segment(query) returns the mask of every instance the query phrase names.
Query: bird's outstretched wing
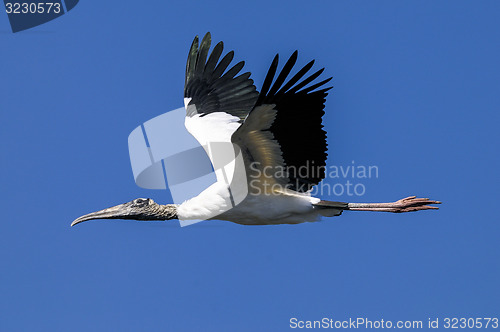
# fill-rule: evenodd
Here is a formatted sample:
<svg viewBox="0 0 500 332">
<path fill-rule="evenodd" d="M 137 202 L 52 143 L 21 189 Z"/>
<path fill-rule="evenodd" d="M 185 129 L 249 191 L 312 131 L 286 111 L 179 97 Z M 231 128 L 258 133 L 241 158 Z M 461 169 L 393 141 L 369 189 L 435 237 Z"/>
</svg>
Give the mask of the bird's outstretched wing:
<svg viewBox="0 0 500 332">
<path fill-rule="evenodd" d="M 323 87 L 331 78 L 312 84 L 322 73 L 323 69 L 307 76 L 315 61 L 308 63 L 287 81 L 297 59 L 297 52 L 294 52 L 275 79 L 278 66 L 278 56 L 274 57 L 259 95 L 248 72 L 237 76 L 245 64 L 241 61 L 229 69 L 234 54 L 232 50 L 219 60 L 223 52 L 223 42 L 218 43 L 209 55 L 211 38 L 208 32 L 200 43 L 195 37 L 188 56 L 184 94 L 186 110 L 186 128 L 199 142 L 205 149 L 215 168 L 218 182 L 228 175 L 216 171 L 236 155 L 229 153 L 215 153 L 212 147 L 219 146 L 220 150 L 233 151 L 231 144 L 236 144 L 243 153 L 248 183 L 258 170 L 258 175 L 265 175 L 252 183 L 249 187 L 271 185 L 276 183 L 298 192 L 307 192 L 324 178 L 327 153 L 326 133 L 323 129 L 322 120 L 325 99 L 330 88 Z"/>
<path fill-rule="evenodd" d="M 296 73 L 292 78 L 285 82 L 297 60 L 297 51 L 290 57 L 273 83 L 278 66 L 278 54 L 274 59 L 267 74 L 256 104 L 243 123 L 232 136 L 232 141 L 242 149 L 247 170 L 253 170 L 253 177 L 257 176 L 261 179 L 249 187 L 259 186 L 261 190 L 264 185 L 268 191 L 270 185 L 277 184 L 297 192 L 307 192 L 324 178 L 327 154 L 326 132 L 323 130 L 322 119 L 327 91 L 332 88 L 323 86 L 332 79 L 326 79 L 311 85 L 309 84 L 320 76 L 324 68 L 306 77 L 307 72 L 313 67 L 314 59 Z"/>
<path fill-rule="evenodd" d="M 219 60 L 223 52 L 223 43 L 219 42 L 209 55 L 211 40 L 210 33 L 206 33 L 200 44 L 196 35 L 189 52 L 187 62 L 184 95 L 184 100 L 186 111 L 185 127 L 191 133 L 204 148 L 212 163 L 218 181 L 229 182 L 234 181 L 236 171 L 236 152 L 230 138 L 253 107 L 258 97 L 258 93 L 248 72 L 237 76 L 244 66 L 243 60 L 230 68 L 234 54 L 233 50 L 229 52 Z"/>
</svg>

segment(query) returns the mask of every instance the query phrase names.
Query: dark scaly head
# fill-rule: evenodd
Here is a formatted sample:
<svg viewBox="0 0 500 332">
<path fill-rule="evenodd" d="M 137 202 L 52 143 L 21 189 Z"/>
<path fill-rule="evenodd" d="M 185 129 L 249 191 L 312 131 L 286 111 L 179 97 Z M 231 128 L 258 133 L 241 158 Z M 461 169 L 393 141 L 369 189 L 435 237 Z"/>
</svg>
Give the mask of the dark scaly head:
<svg viewBox="0 0 500 332">
<path fill-rule="evenodd" d="M 141 220 L 147 221 L 148 220 L 164 220 L 177 219 L 177 206 L 174 204 L 161 205 L 148 198 L 138 198 L 129 202 L 91 213 L 82 216 L 73 221 L 71 225 L 72 226 L 85 221 L 99 219 L 118 219 Z"/>
</svg>

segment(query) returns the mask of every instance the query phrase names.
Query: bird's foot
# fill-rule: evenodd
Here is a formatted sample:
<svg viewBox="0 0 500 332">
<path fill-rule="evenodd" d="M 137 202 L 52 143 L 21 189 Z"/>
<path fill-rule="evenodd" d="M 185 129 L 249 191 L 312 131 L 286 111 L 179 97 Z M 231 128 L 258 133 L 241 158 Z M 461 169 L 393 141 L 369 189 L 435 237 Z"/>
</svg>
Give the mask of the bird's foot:
<svg viewBox="0 0 500 332">
<path fill-rule="evenodd" d="M 396 213 L 409 212 L 432 209 L 439 209 L 438 207 L 429 205 L 430 204 L 441 204 L 440 201 L 431 200 L 428 198 L 418 198 L 415 196 L 410 196 L 399 200 L 391 204 L 390 208 L 392 212 Z"/>
</svg>

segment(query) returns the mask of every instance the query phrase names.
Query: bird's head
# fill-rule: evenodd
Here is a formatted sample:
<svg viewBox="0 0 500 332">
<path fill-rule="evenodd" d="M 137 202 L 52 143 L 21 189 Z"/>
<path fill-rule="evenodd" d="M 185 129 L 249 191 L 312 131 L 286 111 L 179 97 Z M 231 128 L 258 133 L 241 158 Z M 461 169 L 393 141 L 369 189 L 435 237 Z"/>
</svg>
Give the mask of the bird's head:
<svg viewBox="0 0 500 332">
<path fill-rule="evenodd" d="M 177 209 L 175 204 L 160 205 L 148 198 L 138 198 L 129 202 L 91 213 L 82 216 L 73 221 L 71 225 L 72 226 L 85 221 L 97 219 L 119 219 L 142 220 L 168 220 L 177 218 Z"/>
</svg>

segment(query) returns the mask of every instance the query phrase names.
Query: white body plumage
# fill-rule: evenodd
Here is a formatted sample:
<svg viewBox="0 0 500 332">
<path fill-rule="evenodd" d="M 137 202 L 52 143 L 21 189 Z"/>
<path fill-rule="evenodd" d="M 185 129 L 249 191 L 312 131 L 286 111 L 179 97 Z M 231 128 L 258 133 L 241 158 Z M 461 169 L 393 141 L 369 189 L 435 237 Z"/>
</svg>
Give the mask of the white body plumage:
<svg viewBox="0 0 500 332">
<path fill-rule="evenodd" d="M 254 194 L 246 195 L 245 199 L 235 206 L 231 205 L 230 188 L 228 184 L 228 178 L 223 176 L 221 169 L 216 169 L 217 182 L 211 185 L 197 196 L 182 203 L 177 209 L 178 219 L 183 220 L 198 220 L 215 219 L 226 220 L 245 225 L 280 224 L 294 224 L 309 221 L 317 221 L 325 212 L 329 216 L 341 214 L 341 210 L 328 209 L 328 211 L 316 208 L 312 205 L 318 203 L 320 199 L 311 197 L 309 193 L 285 192 L 270 194 L 262 193 L 258 195 Z M 218 112 L 204 116 L 196 115 L 192 117 L 186 117 L 185 124 L 186 128 L 206 149 L 213 164 L 217 164 L 216 156 L 209 151 L 210 142 L 225 143 L 230 147 L 231 143 L 231 137 L 240 125 L 238 118 L 226 113 Z M 225 169 L 231 172 L 231 167 Z M 186 105 L 190 102 L 186 100 Z"/>
</svg>

